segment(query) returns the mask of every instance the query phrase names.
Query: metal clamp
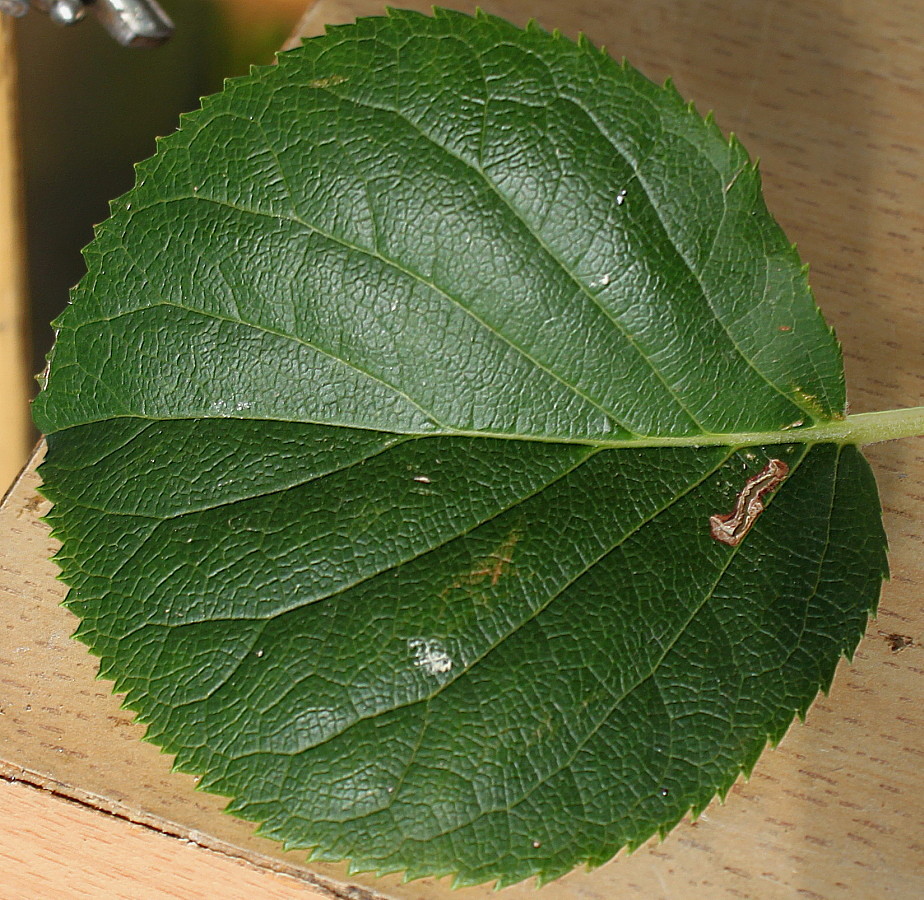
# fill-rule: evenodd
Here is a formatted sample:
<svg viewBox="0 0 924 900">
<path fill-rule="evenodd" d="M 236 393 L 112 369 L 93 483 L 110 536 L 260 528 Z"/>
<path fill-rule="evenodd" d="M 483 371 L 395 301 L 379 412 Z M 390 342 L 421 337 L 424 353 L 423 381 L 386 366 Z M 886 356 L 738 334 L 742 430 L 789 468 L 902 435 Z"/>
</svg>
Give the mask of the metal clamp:
<svg viewBox="0 0 924 900">
<path fill-rule="evenodd" d="M 133 48 L 158 46 L 170 38 L 174 30 L 174 24 L 155 0 L 0 0 L 0 12 L 20 17 L 26 14 L 30 8 L 35 8 L 48 15 L 51 20 L 59 25 L 72 25 L 82 20 L 88 9 L 92 11 L 112 37 L 124 46 Z"/>
</svg>

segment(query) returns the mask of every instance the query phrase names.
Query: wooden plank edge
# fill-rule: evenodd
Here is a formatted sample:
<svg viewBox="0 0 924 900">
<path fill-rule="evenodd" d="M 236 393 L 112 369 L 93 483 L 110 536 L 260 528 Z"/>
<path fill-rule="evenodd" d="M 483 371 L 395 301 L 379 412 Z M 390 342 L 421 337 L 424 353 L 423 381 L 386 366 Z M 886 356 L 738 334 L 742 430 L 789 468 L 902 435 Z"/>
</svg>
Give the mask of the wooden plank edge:
<svg viewBox="0 0 924 900">
<path fill-rule="evenodd" d="M 184 825 L 137 809 L 117 801 L 62 782 L 48 775 L 0 759 L 0 780 L 12 784 L 21 784 L 50 794 L 62 800 L 158 833 L 166 837 L 192 844 L 225 857 L 277 875 L 287 876 L 335 900 L 389 900 L 386 896 L 363 887 L 336 882 L 306 870 L 240 847 Z"/>
</svg>

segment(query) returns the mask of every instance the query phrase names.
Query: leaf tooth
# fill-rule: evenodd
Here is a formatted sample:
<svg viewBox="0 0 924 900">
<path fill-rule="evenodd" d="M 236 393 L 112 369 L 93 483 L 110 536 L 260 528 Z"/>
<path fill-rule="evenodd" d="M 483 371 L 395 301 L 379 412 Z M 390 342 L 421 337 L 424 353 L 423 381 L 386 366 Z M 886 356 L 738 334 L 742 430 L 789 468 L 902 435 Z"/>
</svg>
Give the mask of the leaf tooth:
<svg viewBox="0 0 924 900">
<path fill-rule="evenodd" d="M 547 868 L 540 868 L 534 874 L 536 881 L 536 887 L 540 888 L 566 874 L 571 869 L 558 865 L 554 865 Z M 589 859 L 585 859 L 577 862 L 579 866 L 582 862 L 589 872 L 600 865 L 596 862 Z M 503 884 L 499 883 L 497 887 L 508 887 L 518 882 L 516 876 L 511 876 L 503 880 Z"/>
<path fill-rule="evenodd" d="M 336 862 L 343 859 L 343 854 L 333 854 L 325 850 L 321 846 L 316 844 L 312 845 L 305 844 L 302 848 L 298 848 L 298 841 L 292 841 L 291 845 L 294 849 L 304 849 L 308 850 L 308 859 L 312 861 L 319 861 Z M 257 828 L 258 833 L 265 835 L 269 834 L 263 822 Z M 284 845 L 288 846 L 290 842 L 284 840 Z M 277 841 L 280 838 L 276 837 Z"/>
<path fill-rule="evenodd" d="M 64 518 L 64 512 L 60 509 L 60 505 L 54 497 L 50 497 L 45 489 L 48 485 L 42 484 L 38 491 L 39 496 L 43 497 L 52 504 L 51 508 L 40 519 L 50 527 L 54 527 L 53 523 L 57 520 Z M 54 492 L 54 488 L 52 488 L 52 495 Z"/>
<path fill-rule="evenodd" d="M 81 613 L 81 607 L 78 601 L 70 599 L 73 592 L 71 590 L 62 603 L 62 606 L 70 612 L 80 617 Z M 82 634 L 78 636 L 75 632 L 74 638 L 76 637 L 87 646 L 91 653 L 93 652 L 88 638 Z"/>
<path fill-rule="evenodd" d="M 625 851 L 630 855 L 635 852 L 653 837 L 657 837 L 658 841 L 663 841 L 666 833 L 660 833 L 660 829 L 656 828 L 651 828 L 645 833 L 639 833 L 635 838 L 626 840 L 624 844 Z"/>
<path fill-rule="evenodd" d="M 753 770 L 764 751 L 769 747 L 775 747 L 783 737 L 789 726 L 787 725 L 779 736 L 775 740 L 773 734 L 767 734 L 762 742 L 755 742 L 754 747 L 741 761 L 739 765 L 740 775 L 746 780 L 750 780 Z M 729 784 L 722 798 L 723 802 L 728 792 L 737 780 L 737 776 Z"/>
<path fill-rule="evenodd" d="M 434 879 L 453 877 L 453 888 L 459 875 L 453 866 L 442 866 L 434 869 L 430 869 L 420 866 L 403 867 L 399 864 L 383 866 L 378 861 L 363 860 L 360 864 L 366 867 L 357 871 L 374 871 L 378 874 L 383 875 L 402 872 L 402 882 L 406 883 L 426 876 L 432 871 Z M 470 886 L 473 882 L 461 883 L 461 886 Z"/>
<path fill-rule="evenodd" d="M 78 625 L 71 635 L 71 637 L 84 643 L 88 643 L 94 633 L 94 629 L 88 624 L 88 620 L 84 619 Z M 100 670 L 102 667 L 102 663 L 100 663 Z"/>
<path fill-rule="evenodd" d="M 667 820 L 662 824 L 658 826 L 657 832 L 660 839 L 663 840 L 683 819 L 687 815 L 692 811 L 692 805 L 686 810 L 676 814 L 671 819 Z M 643 841 L 636 846 L 642 846 Z"/>
<path fill-rule="evenodd" d="M 36 490 L 41 497 L 53 504 L 51 508 L 40 518 L 45 522 L 60 516 L 60 511 L 56 516 L 55 511 L 58 505 L 55 495 L 55 490 L 54 485 L 49 485 L 43 480 Z M 36 470 L 41 478 L 42 475 L 43 464 Z"/>
<path fill-rule="evenodd" d="M 220 776 L 203 771 L 203 767 L 195 767 L 192 759 L 185 753 L 178 752 L 174 764 L 175 769 L 186 774 L 194 774 L 200 779 L 196 788 L 211 793 L 217 793 L 226 796 L 230 796 L 227 791 L 223 792 L 219 789 L 224 779 Z M 228 809 L 235 814 L 246 818 L 246 810 L 240 806 L 234 807 L 234 797 L 228 805 Z"/>
<path fill-rule="evenodd" d="M 399 22 L 409 22 L 413 25 L 439 19 L 471 20 L 475 17 L 470 14 L 437 6 L 430 7 L 429 14 L 418 10 L 400 7 L 394 7 L 390 5 L 386 7 L 386 18 Z M 363 16 L 356 20 L 356 24 L 364 24 L 375 28 L 381 20 L 382 16 Z M 484 20 L 493 20 L 497 18 L 485 13 Z M 348 24 L 341 27 L 351 31 L 351 26 Z"/>
<path fill-rule="evenodd" d="M 317 42 L 322 41 L 327 38 L 335 38 L 339 39 L 340 32 L 349 31 L 354 28 L 358 28 L 368 23 L 370 17 L 358 17 L 352 25 L 348 23 L 334 24 L 329 23 L 324 25 L 324 34 L 318 38 L 311 38 L 302 45 L 304 46 L 312 42 Z M 386 18 L 393 19 L 399 18 L 393 14 L 401 10 L 396 10 L 392 7 L 385 7 Z"/>
<path fill-rule="evenodd" d="M 175 756 L 171 766 L 172 770 L 186 774 L 195 775 L 199 780 L 197 785 L 199 789 L 210 791 L 225 796 L 229 796 L 227 792 L 220 789 L 225 779 L 218 773 L 208 773 L 205 761 L 199 758 L 202 754 L 195 749 L 187 748 L 182 746 L 168 747 L 166 742 L 162 745 Z M 160 744 L 165 734 L 161 731 L 156 731 L 149 725 L 148 737 L 152 739 L 156 738 Z"/>
<path fill-rule="evenodd" d="M 108 680 L 113 682 L 113 691 L 116 693 L 126 693 L 126 688 L 125 679 L 121 672 L 117 670 L 115 662 L 110 658 L 100 658 L 96 677 L 99 679 Z M 80 639 L 85 642 L 88 635 L 81 635 Z M 92 653 L 94 648 L 89 645 Z M 130 698 L 126 696 L 126 703 Z"/>
<path fill-rule="evenodd" d="M 255 830 L 258 835 L 272 840 L 276 840 L 280 842 L 284 851 L 289 852 L 305 852 L 308 860 L 311 860 L 311 851 L 313 847 L 310 843 L 302 841 L 292 840 L 284 838 L 280 840 L 278 837 L 274 837 L 263 829 L 263 823 L 259 823 Z M 225 808 L 225 812 L 238 815 L 233 798 Z"/>
<path fill-rule="evenodd" d="M 129 685 L 127 677 L 116 682 L 116 692 L 124 693 L 125 697 L 122 705 L 124 709 L 131 711 L 134 715 L 135 721 L 144 726 L 149 733 L 153 723 L 150 712 L 146 712 L 144 701 L 147 694 L 146 690 L 135 685 Z M 158 734 L 158 745 L 169 752 L 173 752 L 162 738 L 164 734 Z"/>
</svg>

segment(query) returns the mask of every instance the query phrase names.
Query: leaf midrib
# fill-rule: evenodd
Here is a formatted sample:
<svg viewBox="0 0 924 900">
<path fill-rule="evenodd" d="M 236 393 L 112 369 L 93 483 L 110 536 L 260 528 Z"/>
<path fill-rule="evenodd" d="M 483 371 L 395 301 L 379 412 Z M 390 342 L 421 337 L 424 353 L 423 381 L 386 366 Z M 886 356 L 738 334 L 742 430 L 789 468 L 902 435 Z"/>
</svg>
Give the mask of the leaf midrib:
<svg viewBox="0 0 924 900">
<path fill-rule="evenodd" d="M 394 434 L 419 439 L 446 437 L 518 441 L 535 443 L 589 446 L 599 449 L 696 448 L 723 446 L 738 448 L 753 446 L 826 443 L 849 444 L 865 444 L 902 437 L 924 435 L 924 408 L 909 408 L 851 415 L 838 419 L 827 420 L 812 426 L 756 432 L 709 433 L 681 436 L 640 435 L 636 438 L 609 439 L 450 429 L 435 431 L 388 430 L 373 426 L 324 420 L 272 417 L 262 413 L 257 417 L 189 415 L 145 415 L 134 413 L 104 416 L 48 432 L 49 435 L 92 424 L 119 419 L 135 419 L 146 422 L 199 421 L 205 419 L 279 422 Z M 906 425 L 900 432 L 878 435 L 873 418 L 906 417 L 912 413 L 919 414 L 921 424 Z"/>
</svg>

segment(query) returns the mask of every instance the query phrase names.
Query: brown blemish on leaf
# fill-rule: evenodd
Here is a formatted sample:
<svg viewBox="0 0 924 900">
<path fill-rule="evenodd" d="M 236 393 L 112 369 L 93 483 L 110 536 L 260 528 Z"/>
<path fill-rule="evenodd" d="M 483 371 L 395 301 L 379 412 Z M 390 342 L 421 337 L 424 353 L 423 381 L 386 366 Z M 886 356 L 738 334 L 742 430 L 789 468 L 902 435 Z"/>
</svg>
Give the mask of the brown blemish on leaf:
<svg viewBox="0 0 924 900">
<path fill-rule="evenodd" d="M 472 572 L 469 576 L 481 579 L 490 576 L 492 586 L 495 586 L 512 563 L 513 551 L 521 536 L 519 530 L 513 530 L 494 552 L 486 558 L 484 568 Z"/>
<path fill-rule="evenodd" d="M 710 517 L 710 531 L 713 538 L 731 546 L 737 546 L 749 531 L 758 517 L 764 510 L 763 498 L 786 478 L 790 467 L 780 459 L 771 459 L 761 472 L 747 480 L 737 498 L 733 511 L 727 514 L 715 514 Z"/>
<path fill-rule="evenodd" d="M 467 587 L 479 586 L 488 580 L 491 587 L 496 586 L 504 575 L 508 572 L 513 560 L 514 549 L 521 536 L 521 532 L 517 529 L 513 529 L 503 541 L 489 554 L 477 562 L 472 570 L 460 576 L 440 594 L 443 598 L 451 591 Z"/>
</svg>

